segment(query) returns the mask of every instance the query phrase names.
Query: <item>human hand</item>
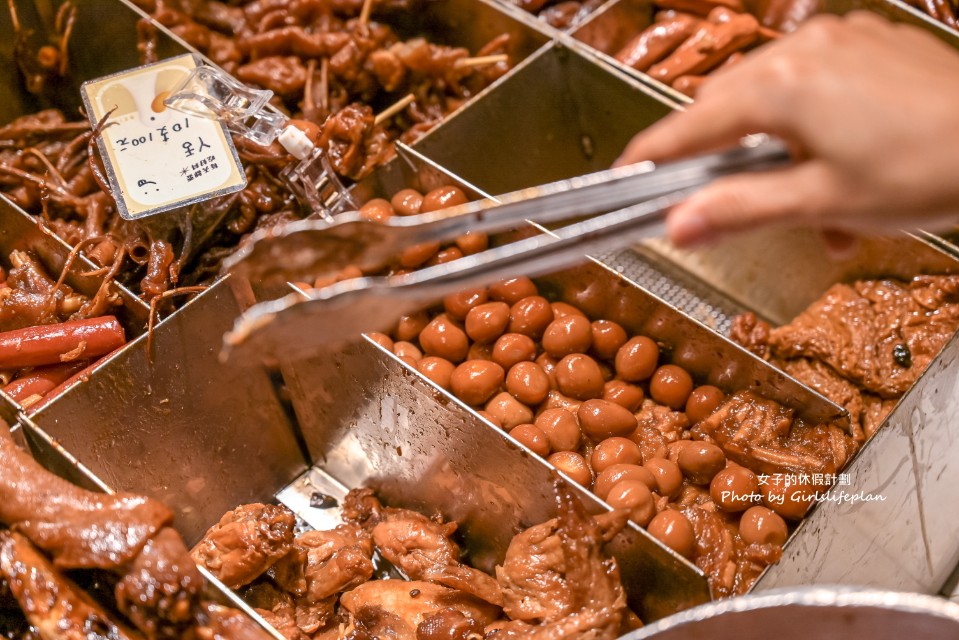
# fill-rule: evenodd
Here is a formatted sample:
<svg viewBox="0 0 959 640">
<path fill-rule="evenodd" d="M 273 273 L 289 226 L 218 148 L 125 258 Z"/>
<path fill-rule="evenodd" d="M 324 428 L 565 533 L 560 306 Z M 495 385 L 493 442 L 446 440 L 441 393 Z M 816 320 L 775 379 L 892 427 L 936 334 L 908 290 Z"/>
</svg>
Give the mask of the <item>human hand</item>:
<svg viewBox="0 0 959 640">
<path fill-rule="evenodd" d="M 773 172 L 737 175 L 718 180 L 675 207 L 668 217 L 668 235 L 679 247 L 705 243 L 729 232 L 774 223 L 824 229 L 828 241 L 841 242 L 847 232 L 879 232 L 959 222 L 959 53 L 932 36 L 914 27 L 893 24 L 873 14 L 855 13 L 842 17 L 826 15 L 814 17 L 793 34 L 750 54 L 743 62 L 713 74 L 686 111 L 674 113 L 633 138 L 616 165 L 648 160 L 661 161 L 729 147 L 744 135 L 762 132 L 779 136 L 789 143 L 800 160 L 793 167 Z"/>
</svg>

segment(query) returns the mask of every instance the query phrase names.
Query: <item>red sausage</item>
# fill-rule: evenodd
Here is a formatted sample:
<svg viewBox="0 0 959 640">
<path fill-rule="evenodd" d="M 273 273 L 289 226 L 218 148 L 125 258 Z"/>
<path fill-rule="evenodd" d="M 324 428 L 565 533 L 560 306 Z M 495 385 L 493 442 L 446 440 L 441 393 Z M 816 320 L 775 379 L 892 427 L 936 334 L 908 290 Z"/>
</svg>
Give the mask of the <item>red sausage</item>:
<svg viewBox="0 0 959 640">
<path fill-rule="evenodd" d="M 64 392 L 79 382 L 86 382 L 89 378 L 90 374 L 102 364 L 112 357 L 113 351 L 90 363 L 88 360 L 86 365 L 50 391 L 45 394 L 39 399 L 25 408 L 28 414 L 32 415 L 49 404 Z"/>
<path fill-rule="evenodd" d="M 3 387 L 3 391 L 14 400 L 20 403 L 24 400 L 34 396 L 43 396 L 57 386 L 88 365 L 90 361 L 84 360 L 75 362 L 70 362 L 37 369 Z"/>
<path fill-rule="evenodd" d="M 758 22 L 751 14 L 737 14 L 730 18 L 725 8 L 719 8 L 710 14 L 710 20 L 702 23 L 698 31 L 681 45 L 671 56 L 647 70 L 650 76 L 668 84 L 672 83 L 675 79 L 684 75 L 699 75 L 709 71 L 735 52 L 753 43 L 758 37 Z"/>
<path fill-rule="evenodd" d="M 674 18 L 663 21 L 658 21 L 636 36 L 621 50 L 615 55 L 616 59 L 626 65 L 641 71 L 645 71 L 651 66 L 665 57 L 677 48 L 694 33 L 700 22 L 699 18 L 686 14 L 678 14 Z"/>
<path fill-rule="evenodd" d="M 105 354 L 121 346 L 126 342 L 123 328 L 114 316 L 102 317 L 31 327 L 0 333 L 0 368 L 20 368 L 56 364 L 95 357 Z"/>
<path fill-rule="evenodd" d="M 745 12 L 745 8 L 742 0 L 657 0 L 656 5 L 662 9 L 673 10 L 705 16 L 717 7 L 724 7 L 739 13 Z"/>
</svg>

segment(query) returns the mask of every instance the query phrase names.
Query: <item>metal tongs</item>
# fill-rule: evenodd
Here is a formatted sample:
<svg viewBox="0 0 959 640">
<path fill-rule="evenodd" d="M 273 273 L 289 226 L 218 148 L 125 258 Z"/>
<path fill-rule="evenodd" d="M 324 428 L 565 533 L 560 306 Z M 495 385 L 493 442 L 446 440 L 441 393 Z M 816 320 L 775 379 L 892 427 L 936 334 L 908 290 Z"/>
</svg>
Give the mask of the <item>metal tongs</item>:
<svg viewBox="0 0 959 640">
<path fill-rule="evenodd" d="M 749 136 L 735 149 L 658 166 L 650 162 L 600 172 L 510 193 L 491 201 L 480 201 L 428 214 L 390 218 L 384 223 L 365 221 L 355 212 L 339 215 L 333 223 L 311 220 L 296 221 L 277 231 L 257 232 L 249 245 L 225 264 L 225 271 L 266 284 L 331 276 L 352 264 L 367 272 L 379 270 L 406 247 L 422 243 L 451 240 L 469 231 L 493 232 L 515 229 L 527 222 L 554 223 L 574 217 L 596 216 L 540 235 L 404 275 L 354 278 L 303 294 L 292 294 L 281 299 L 253 306 L 237 320 L 234 329 L 224 337 L 224 358 L 279 359 L 301 358 L 326 346 L 348 342 L 364 332 L 387 331 L 400 317 L 452 293 L 516 275 L 535 276 L 581 263 L 589 254 L 606 251 L 646 237 L 662 235 L 667 211 L 699 188 L 725 175 L 786 167 L 791 158 L 784 142 L 764 136 Z"/>
</svg>

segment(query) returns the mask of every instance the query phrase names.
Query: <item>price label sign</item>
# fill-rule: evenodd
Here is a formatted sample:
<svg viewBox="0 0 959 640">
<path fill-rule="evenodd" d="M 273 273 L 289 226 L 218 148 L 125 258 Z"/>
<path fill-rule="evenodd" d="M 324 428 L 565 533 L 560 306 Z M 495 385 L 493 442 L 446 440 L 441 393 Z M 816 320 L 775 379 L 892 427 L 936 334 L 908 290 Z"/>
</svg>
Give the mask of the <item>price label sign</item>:
<svg viewBox="0 0 959 640">
<path fill-rule="evenodd" d="M 193 116 L 165 107 L 164 102 L 170 93 L 200 62 L 192 55 L 188 54 L 83 83 L 82 95 L 88 116 L 94 125 L 109 113 L 108 124 L 96 139 L 101 157 L 121 217 L 131 220 L 153 215 L 238 191 L 246 186 L 246 178 L 231 138 L 224 124 L 216 120 Z"/>
</svg>

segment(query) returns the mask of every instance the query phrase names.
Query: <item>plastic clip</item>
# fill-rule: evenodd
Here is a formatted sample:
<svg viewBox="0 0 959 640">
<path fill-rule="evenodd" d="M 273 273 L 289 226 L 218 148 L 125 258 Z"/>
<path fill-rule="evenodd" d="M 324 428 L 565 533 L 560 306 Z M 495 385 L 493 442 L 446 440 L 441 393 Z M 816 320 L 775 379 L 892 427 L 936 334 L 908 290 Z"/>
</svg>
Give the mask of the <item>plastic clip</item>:
<svg viewBox="0 0 959 640">
<path fill-rule="evenodd" d="M 268 105 L 273 92 L 269 90 L 257 90 L 244 85 L 217 68 L 202 65 L 197 67 L 175 88 L 164 102 L 170 108 L 199 117 L 220 119 L 233 132 L 264 146 L 271 144 L 289 122 L 288 118 Z"/>
<path fill-rule="evenodd" d="M 173 109 L 195 116 L 222 121 L 230 131 L 265 147 L 277 141 L 298 161 L 283 169 L 280 176 L 304 207 L 313 211 L 309 217 L 330 220 L 339 213 L 357 208 L 350 194 L 335 174 L 324 152 L 316 147 L 303 131 L 291 123 L 290 119 L 268 103 L 274 92 L 247 87 L 216 67 L 199 65 L 172 92 L 163 103 Z"/>
<path fill-rule="evenodd" d="M 347 211 L 356 211 L 358 207 L 349 192 L 336 175 L 325 154 L 320 148 L 314 148 L 310 155 L 299 162 L 286 167 L 281 171 L 280 176 L 290 189 L 302 203 L 314 212 L 307 218 L 321 218 L 331 222 L 336 215 Z"/>
</svg>

